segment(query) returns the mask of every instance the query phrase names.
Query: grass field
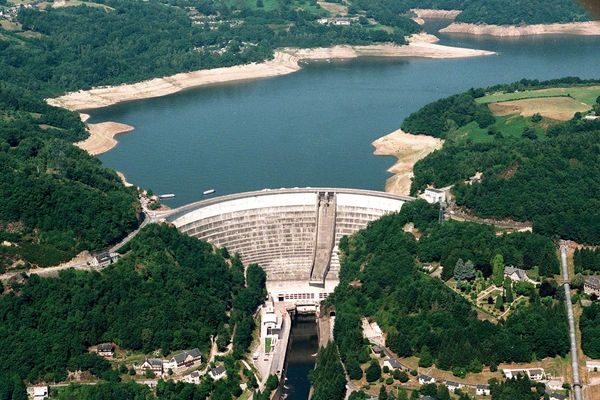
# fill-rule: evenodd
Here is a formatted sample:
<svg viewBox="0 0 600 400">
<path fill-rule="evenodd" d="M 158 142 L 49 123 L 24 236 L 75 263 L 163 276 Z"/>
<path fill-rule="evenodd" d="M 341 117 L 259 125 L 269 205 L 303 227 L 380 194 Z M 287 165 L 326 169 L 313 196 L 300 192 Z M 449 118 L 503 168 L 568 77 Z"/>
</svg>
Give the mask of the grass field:
<svg viewBox="0 0 600 400">
<path fill-rule="evenodd" d="M 544 121 L 538 123 L 534 123 L 520 115 L 516 114 L 506 115 L 496 116 L 496 122 L 493 126 L 497 128 L 501 132 L 504 137 L 521 137 L 525 127 L 530 127 L 534 129 L 539 138 L 545 137 Z M 476 122 L 472 122 L 458 129 L 452 134 L 453 138 L 465 140 L 469 139 L 476 143 L 488 143 L 494 141 L 494 135 L 487 134 L 491 127 L 481 129 Z"/>
<path fill-rule="evenodd" d="M 257 9 L 261 9 L 265 11 L 271 11 L 279 9 L 281 5 L 282 0 L 263 0 L 263 8 L 257 7 L 257 0 L 226 0 L 226 3 L 230 6 L 235 6 L 240 7 L 245 5 L 249 8 L 256 10 Z M 312 4 L 308 1 L 298 0 L 292 0 L 292 8 L 298 9 L 299 8 L 311 13 L 323 16 L 328 16 L 329 12 L 321 8 L 317 4 Z"/>
<path fill-rule="evenodd" d="M 484 104 L 517 100 L 534 98 L 555 97 L 570 97 L 591 106 L 595 103 L 597 97 L 600 96 L 600 86 L 577 86 L 573 87 L 541 89 L 510 93 L 501 93 L 488 95 L 475 100 L 480 104 Z"/>
<path fill-rule="evenodd" d="M 519 114 L 525 117 L 528 117 L 538 113 L 545 117 L 555 120 L 564 121 L 571 120 L 576 112 L 588 112 L 592 106 L 570 97 L 545 97 L 543 98 L 533 98 L 491 103 L 488 104 L 489 109 L 496 115 L 502 115 Z"/>
</svg>

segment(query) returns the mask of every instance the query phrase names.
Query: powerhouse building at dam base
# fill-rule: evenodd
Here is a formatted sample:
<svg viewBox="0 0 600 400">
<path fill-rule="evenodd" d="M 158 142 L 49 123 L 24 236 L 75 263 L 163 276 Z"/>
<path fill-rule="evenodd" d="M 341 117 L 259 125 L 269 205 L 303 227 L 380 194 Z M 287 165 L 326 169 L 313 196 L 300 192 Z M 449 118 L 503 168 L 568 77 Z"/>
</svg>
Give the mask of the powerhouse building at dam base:
<svg viewBox="0 0 600 400">
<path fill-rule="evenodd" d="M 218 247 L 227 247 L 230 253 L 239 253 L 245 265 L 257 263 L 265 270 L 267 277 L 267 289 L 274 302 L 289 302 L 308 311 L 315 310 L 320 302 L 333 292 L 339 281 L 340 260 L 338 254 L 338 245 L 341 238 L 354 233 L 386 214 L 399 211 L 403 204 L 414 198 L 367 190 L 328 188 L 294 188 L 256 191 L 217 197 L 191 204 L 172 210 L 165 219 L 187 235 L 206 241 Z"/>
</svg>

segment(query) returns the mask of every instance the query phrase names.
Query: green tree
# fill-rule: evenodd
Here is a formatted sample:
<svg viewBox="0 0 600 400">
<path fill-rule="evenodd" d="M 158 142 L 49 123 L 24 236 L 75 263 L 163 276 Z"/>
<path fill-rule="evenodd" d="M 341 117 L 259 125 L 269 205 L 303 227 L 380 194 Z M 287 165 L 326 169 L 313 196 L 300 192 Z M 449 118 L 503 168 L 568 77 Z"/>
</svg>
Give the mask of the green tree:
<svg viewBox="0 0 600 400">
<path fill-rule="evenodd" d="M 378 380 L 381 376 L 381 370 L 380 366 L 378 362 L 374 360 L 372 360 L 367 368 L 365 372 L 365 377 L 366 375 L 367 382 L 374 382 Z"/>
<path fill-rule="evenodd" d="M 492 279 L 495 285 L 499 287 L 501 286 L 504 280 L 504 259 L 502 255 L 498 253 L 492 260 L 493 273 L 492 274 Z"/>
<path fill-rule="evenodd" d="M 380 388 L 378 398 L 378 400 L 387 400 L 388 398 L 388 394 L 385 386 L 383 384 Z"/>
<path fill-rule="evenodd" d="M 504 302 L 503 298 L 501 294 L 499 294 L 496 299 L 495 304 L 495 308 L 498 310 L 503 311 L 504 309 Z"/>
</svg>

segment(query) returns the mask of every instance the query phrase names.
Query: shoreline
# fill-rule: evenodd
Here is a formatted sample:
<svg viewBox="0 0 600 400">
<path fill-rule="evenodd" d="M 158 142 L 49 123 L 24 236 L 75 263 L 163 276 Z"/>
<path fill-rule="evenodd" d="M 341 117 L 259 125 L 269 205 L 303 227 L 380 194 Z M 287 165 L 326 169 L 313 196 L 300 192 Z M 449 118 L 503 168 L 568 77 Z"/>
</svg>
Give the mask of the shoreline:
<svg viewBox="0 0 600 400">
<path fill-rule="evenodd" d="M 541 24 L 517 26 L 511 25 L 489 25 L 485 24 L 453 23 L 439 31 L 442 33 L 461 33 L 475 35 L 485 35 L 499 37 L 513 37 L 560 34 L 565 34 L 583 36 L 595 36 L 600 35 L 600 21 L 590 21 L 588 22 L 560 23 L 548 24 Z"/>
<path fill-rule="evenodd" d="M 86 124 L 89 133 L 89 137 L 82 141 L 75 143 L 74 145 L 94 156 L 104 153 L 115 147 L 118 143 L 115 137 L 120 134 L 133 131 L 135 128 L 132 126 L 120 123 L 112 122 L 100 122 L 102 123 L 90 124 Z M 87 114 L 82 114 L 81 118 L 84 119 Z"/>
<path fill-rule="evenodd" d="M 424 19 L 454 19 L 463 11 L 459 10 L 452 10 L 430 9 L 425 9 L 415 8 L 410 10 L 415 14 L 417 18 Z"/>
<path fill-rule="evenodd" d="M 394 174 L 386 180 L 385 187 L 385 191 L 391 193 L 401 195 L 409 195 L 413 175 L 414 177 L 413 168 L 417 161 L 421 160 L 434 151 L 440 149 L 443 145 L 444 141 L 435 137 L 423 135 L 413 135 L 399 129 L 372 142 L 374 149 L 373 154 L 379 156 L 392 156 L 396 158 L 396 161 L 387 171 Z"/>
<path fill-rule="evenodd" d="M 266 62 L 181 73 L 167 77 L 157 78 L 136 83 L 101 87 L 69 93 L 56 98 L 47 99 L 48 104 L 76 111 L 100 108 L 123 102 L 166 96 L 187 89 L 222 83 L 241 81 L 286 75 L 298 71 L 302 68 L 301 61 L 342 59 L 351 59 L 359 57 L 410 57 L 440 59 L 475 57 L 497 54 L 495 52 L 439 45 L 433 43 L 434 35 L 419 34 L 409 38 L 409 44 L 401 46 L 389 44 L 361 46 L 336 46 L 328 48 L 301 49 L 289 48 L 277 50 L 273 59 Z"/>
</svg>

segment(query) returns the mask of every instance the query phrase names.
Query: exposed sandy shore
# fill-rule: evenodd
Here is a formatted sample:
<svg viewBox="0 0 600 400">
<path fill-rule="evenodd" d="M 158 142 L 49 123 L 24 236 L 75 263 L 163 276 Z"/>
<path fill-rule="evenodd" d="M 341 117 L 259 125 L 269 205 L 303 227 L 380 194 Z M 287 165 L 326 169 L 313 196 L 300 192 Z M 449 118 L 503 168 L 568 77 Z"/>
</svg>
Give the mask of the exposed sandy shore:
<svg viewBox="0 0 600 400">
<path fill-rule="evenodd" d="M 189 88 L 213 84 L 270 77 L 289 74 L 301 69 L 300 60 L 349 59 L 363 56 L 386 57 L 462 58 L 495 54 L 493 52 L 438 45 L 431 43 L 431 38 L 420 35 L 412 38 L 410 44 L 405 46 L 400 46 L 389 44 L 365 46 L 337 46 L 330 48 L 302 49 L 283 49 L 275 53 L 274 59 L 265 62 L 231 67 L 196 71 L 178 74 L 168 77 L 159 78 L 132 84 L 104 87 L 70 93 L 60 97 L 47 100 L 49 104 L 73 110 L 80 110 L 104 107 L 121 102 L 142 99 L 164 96 Z"/>
<path fill-rule="evenodd" d="M 441 148 L 443 144 L 443 140 L 429 136 L 423 135 L 414 135 L 406 133 L 400 129 L 378 139 L 372 143 L 375 149 L 374 155 L 393 156 L 399 160 L 387 171 L 395 175 L 386 180 L 385 191 L 396 194 L 405 195 L 409 195 L 413 174 L 413 168 L 415 163 L 434 151 Z"/>
<path fill-rule="evenodd" d="M 600 21 L 593 21 L 589 22 L 584 22 L 561 24 L 547 24 L 514 26 L 504 26 L 480 24 L 452 23 L 447 27 L 440 30 L 440 32 L 447 33 L 464 33 L 476 35 L 488 35 L 500 37 L 512 37 L 536 35 L 555 34 L 590 35 L 600 35 Z"/>
<path fill-rule="evenodd" d="M 91 124 L 87 124 L 88 129 L 90 136 L 84 140 L 75 144 L 78 147 L 86 151 L 91 155 L 98 155 L 110 150 L 118 144 L 114 137 L 119 134 L 132 131 L 134 127 L 124 124 L 113 122 L 101 122 L 103 123 Z"/>
<path fill-rule="evenodd" d="M 116 172 L 116 173 L 125 187 L 130 187 L 134 186 L 132 183 L 128 182 L 126 177 L 123 172 L 117 171 Z"/>
<path fill-rule="evenodd" d="M 425 19 L 454 19 L 463 11 L 459 10 L 447 10 L 425 9 L 412 9 L 411 11 L 415 13 L 418 18 Z"/>
</svg>

